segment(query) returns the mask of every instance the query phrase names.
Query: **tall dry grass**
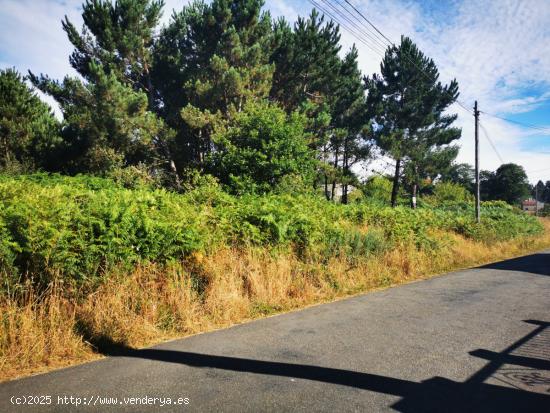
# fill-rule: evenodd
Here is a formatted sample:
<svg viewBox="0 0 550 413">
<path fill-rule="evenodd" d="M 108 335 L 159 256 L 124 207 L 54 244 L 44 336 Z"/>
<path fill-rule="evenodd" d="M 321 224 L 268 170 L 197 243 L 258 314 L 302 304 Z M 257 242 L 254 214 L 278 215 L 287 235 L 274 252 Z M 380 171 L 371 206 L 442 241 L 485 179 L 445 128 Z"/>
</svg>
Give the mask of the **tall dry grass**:
<svg viewBox="0 0 550 413">
<path fill-rule="evenodd" d="M 487 244 L 477 242 L 449 233 L 436 234 L 442 247 L 435 252 L 421 251 L 409 246 L 402 246 L 380 255 L 350 262 L 343 258 L 305 262 L 290 254 L 273 254 L 261 249 L 236 250 L 227 248 L 208 256 L 197 254 L 183 264 L 162 268 L 155 265 L 139 266 L 130 274 L 112 274 L 95 292 L 85 295 L 80 292 L 69 293 L 54 285 L 38 297 L 29 285 L 21 292 L 0 297 L 0 380 L 5 380 L 97 358 L 107 345 L 117 344 L 138 347 L 168 339 L 206 331 L 263 316 L 428 277 L 445 271 L 482 264 L 550 247 L 550 221 L 544 220 L 545 234 L 539 237 Z"/>
</svg>

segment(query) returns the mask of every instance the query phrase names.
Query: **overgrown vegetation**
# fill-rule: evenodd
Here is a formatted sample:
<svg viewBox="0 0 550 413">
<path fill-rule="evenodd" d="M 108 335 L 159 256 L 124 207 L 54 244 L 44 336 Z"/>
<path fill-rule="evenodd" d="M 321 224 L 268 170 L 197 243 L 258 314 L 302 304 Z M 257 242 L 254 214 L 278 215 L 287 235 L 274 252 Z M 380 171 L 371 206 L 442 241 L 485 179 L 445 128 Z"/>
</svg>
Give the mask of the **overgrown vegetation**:
<svg viewBox="0 0 550 413">
<path fill-rule="evenodd" d="M 235 196 L 225 193 L 212 181 L 182 195 L 141 185 L 131 189 L 107 179 L 85 176 L 38 175 L 0 176 L 0 269 L 3 281 L 0 296 L 0 370 L 4 378 L 88 359 L 118 344 L 137 346 L 342 296 L 388 286 L 462 266 L 476 264 L 550 245 L 550 232 L 536 219 L 502 202 L 483 203 L 481 226 L 474 223 L 471 205 L 454 199 L 437 200 L 437 191 L 429 206 L 393 208 L 363 201 L 347 205 L 329 203 L 316 194 L 274 194 Z"/>
<path fill-rule="evenodd" d="M 492 260 L 550 244 L 550 237 L 540 221 L 497 199 L 516 204 L 528 188 L 525 172 L 516 165 L 503 165 L 495 174 L 485 173 L 482 224 L 474 223 L 472 167 L 455 163 L 461 130 L 452 126 L 457 116 L 446 112 L 458 96 L 458 83 L 441 84 L 437 66 L 406 37 L 386 50 L 379 75 L 364 78 L 359 68 L 357 48 L 341 53 L 339 27 L 314 11 L 291 26 L 284 20 L 274 20 L 263 9 L 263 0 L 194 0 L 174 13 L 165 27 L 158 27 L 163 5 L 161 0 L 93 0 L 82 5 L 84 26 L 81 32 L 66 18 L 62 26 L 74 48 L 69 61 L 80 76 L 55 80 L 31 73 L 25 78 L 9 68 L 0 73 L 0 379 L 90 358 L 107 344 L 140 345 L 375 288 L 385 287 L 445 270 Z M 369 163 L 379 153 L 393 159 L 393 176 L 360 176 L 357 165 Z M 63 117 L 58 121 L 26 81 L 57 100 Z"/>
<path fill-rule="evenodd" d="M 10 275 L 7 289 L 29 278 L 37 285 L 46 286 L 55 281 L 77 286 L 93 284 L 114 268 L 152 262 L 160 264 L 182 260 L 194 253 L 208 254 L 223 246 L 228 247 L 259 246 L 296 253 L 305 260 L 341 254 L 348 258 L 379 252 L 390 246 L 411 243 L 434 252 L 440 247 L 433 231 L 448 231 L 483 242 L 490 242 L 538 234 L 543 230 L 539 222 L 502 202 L 484 203 L 482 225 L 475 224 L 470 203 L 452 201 L 434 208 L 421 208 L 417 211 L 402 207 L 394 209 L 364 202 L 348 205 L 331 204 L 314 195 L 271 194 L 236 197 L 225 193 L 214 183 L 197 188 L 183 195 L 145 187 L 127 189 L 109 180 L 84 176 L 72 178 L 60 176 L 31 175 L 0 178 L 0 239 L 2 272 Z"/>
<path fill-rule="evenodd" d="M 82 7 L 84 25 L 81 31 L 65 18 L 62 26 L 74 48 L 69 61 L 80 76 L 54 80 L 45 75 L 30 73 L 27 79 L 37 88 L 57 101 L 64 119 L 58 123 L 47 109 L 43 116 L 55 129 L 32 145 L 36 152 L 21 154 L 26 142 L 19 142 L 14 124 L 34 124 L 43 105 L 16 73 L 0 72 L 0 80 L 6 84 L 6 101 L 15 103 L 32 97 L 29 110 L 21 109 L 16 113 L 0 107 L 1 114 L 12 125 L 6 133 L 14 143 L 5 146 L 2 156 L 20 163 L 31 157 L 28 169 L 71 174 L 85 173 L 103 176 L 132 174 L 136 169 L 160 186 L 183 193 L 189 176 L 206 172 L 218 177 L 228 191 L 239 194 L 268 192 L 288 176 L 300 176 L 302 187 L 323 187 L 326 199 L 347 203 L 350 187 L 360 184 L 356 166 L 374 157 L 374 145 L 397 161 L 392 202 L 395 206 L 399 182 L 415 194 L 426 179 L 434 180 L 450 167 L 458 150 L 448 145 L 460 136 L 461 130 L 451 126 L 457 116 L 442 114 L 459 96 L 456 80 L 447 86 L 438 81 L 438 71 L 434 62 L 420 51 L 409 38 L 403 37 L 399 46 L 388 47 L 381 65 L 382 75 L 365 79 L 358 66 L 358 50 L 354 47 L 341 54 L 340 27 L 314 10 L 307 18 L 301 18 L 292 26 L 283 19 L 274 20 L 263 8 L 263 0 L 194 0 L 175 12 L 165 27 L 158 26 L 165 4 L 156 0 L 85 1 Z"/>
</svg>

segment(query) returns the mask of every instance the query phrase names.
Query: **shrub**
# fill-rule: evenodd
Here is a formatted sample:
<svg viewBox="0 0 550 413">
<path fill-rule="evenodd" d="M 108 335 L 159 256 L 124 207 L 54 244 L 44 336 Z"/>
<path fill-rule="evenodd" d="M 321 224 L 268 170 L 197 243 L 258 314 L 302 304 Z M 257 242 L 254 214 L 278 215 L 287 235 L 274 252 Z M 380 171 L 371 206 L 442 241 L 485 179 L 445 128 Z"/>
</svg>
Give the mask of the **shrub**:
<svg viewBox="0 0 550 413">
<path fill-rule="evenodd" d="M 250 103 L 246 104 L 243 111 L 235 114 L 234 121 L 229 127 L 223 128 L 214 135 L 214 140 L 218 148 L 210 157 L 211 168 L 221 182 L 225 184 L 235 193 L 240 194 L 252 192 L 261 193 L 268 192 L 281 183 L 285 176 L 292 175 L 304 176 L 306 181 L 311 182 L 313 178 L 314 168 L 314 157 L 307 144 L 305 129 L 305 118 L 297 113 L 287 114 L 282 108 L 270 103 Z"/>
<path fill-rule="evenodd" d="M 433 193 L 434 194 L 425 198 L 425 202 L 432 205 L 438 205 L 458 203 L 473 202 L 474 199 L 472 194 L 467 189 L 460 185 L 448 182 L 441 182 L 434 185 Z"/>
<path fill-rule="evenodd" d="M 41 176 L 33 182 L 32 177 L 0 181 L 0 197 L 3 201 L 0 213 L 1 245 L 9 247 L 9 253 L 4 257 L 15 256 L 14 264 L 20 274 L 35 278 L 41 284 L 47 283 L 57 276 L 80 283 L 100 275 L 114 265 L 132 265 L 141 260 L 162 261 L 182 257 L 186 254 L 203 247 L 203 240 L 199 232 L 200 214 L 183 200 L 163 191 L 129 190 L 118 187 L 108 181 L 93 177 L 83 183 L 83 178 L 72 179 L 56 177 L 46 184 Z M 95 186 L 103 187 L 97 190 L 89 189 Z"/>
<path fill-rule="evenodd" d="M 389 205 L 391 197 L 392 187 L 392 182 L 388 179 L 384 177 L 378 176 L 373 176 L 364 184 L 362 188 L 365 198 L 382 204 Z"/>
<path fill-rule="evenodd" d="M 348 205 L 331 203 L 310 193 L 232 196 L 224 192 L 214 180 L 206 180 L 183 195 L 141 186 L 131 189 L 111 180 L 87 176 L 66 177 L 58 175 L 35 174 L 15 177 L 0 175 L 0 273 L 8 274 L 13 284 L 24 278 L 32 279 L 34 283 L 43 286 L 55 279 L 70 285 L 93 285 L 114 267 L 130 268 L 139 263 L 154 262 L 160 265 L 226 246 L 255 246 L 271 250 L 293 251 L 302 259 L 326 259 L 336 255 L 353 261 L 367 255 L 378 254 L 392 246 L 409 245 L 428 252 L 442 248 L 437 232 L 453 232 L 479 241 L 490 242 L 538 234 L 543 230 L 540 221 L 502 202 L 487 202 L 482 204 L 482 223 L 475 224 L 473 206 L 468 203 L 452 203 L 436 207 L 425 207 L 414 210 L 405 207 L 391 208 L 368 202 L 359 202 Z"/>
</svg>

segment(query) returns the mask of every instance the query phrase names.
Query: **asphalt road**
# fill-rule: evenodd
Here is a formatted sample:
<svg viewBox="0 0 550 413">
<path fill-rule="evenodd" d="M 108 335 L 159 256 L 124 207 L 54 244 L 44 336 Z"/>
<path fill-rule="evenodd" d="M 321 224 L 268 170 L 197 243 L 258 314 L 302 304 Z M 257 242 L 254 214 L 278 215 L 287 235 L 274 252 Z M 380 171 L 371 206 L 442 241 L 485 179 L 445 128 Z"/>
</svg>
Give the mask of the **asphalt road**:
<svg viewBox="0 0 550 413">
<path fill-rule="evenodd" d="M 118 354 L 103 360 L 11 382 L 0 384 L 0 412 L 71 411 L 124 411 L 293 412 L 297 411 L 504 412 L 550 412 L 550 251 L 483 267 L 456 272 L 427 280 L 310 308 L 168 343 L 144 350 L 121 349 Z M 13 405 L 10 401 L 28 402 L 30 395 L 51 397 L 49 405 Z M 31 401 L 48 403 L 46 397 Z M 104 405 L 109 397 L 112 405 Z"/>
</svg>

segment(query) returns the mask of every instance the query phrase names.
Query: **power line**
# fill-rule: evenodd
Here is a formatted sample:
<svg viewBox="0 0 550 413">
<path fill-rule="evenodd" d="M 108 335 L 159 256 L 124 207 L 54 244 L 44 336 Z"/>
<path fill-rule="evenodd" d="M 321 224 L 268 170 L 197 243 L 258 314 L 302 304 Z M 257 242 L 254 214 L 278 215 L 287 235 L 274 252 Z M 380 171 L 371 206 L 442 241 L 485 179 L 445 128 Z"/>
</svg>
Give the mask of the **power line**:
<svg viewBox="0 0 550 413">
<path fill-rule="evenodd" d="M 370 20 L 363 15 L 355 6 L 347 0 L 344 0 L 353 10 L 365 20 L 368 24 L 386 40 L 392 45 L 394 44 L 391 40 L 382 33 L 374 24 L 370 22 Z"/>
<path fill-rule="evenodd" d="M 354 11 L 384 38 L 389 44 L 388 46 L 396 47 L 394 43 L 377 28 L 369 19 L 347 0 L 344 0 Z M 407 61 L 415 67 L 418 71 L 421 74 L 430 81 L 433 81 L 432 77 L 430 76 L 420 67 L 411 59 L 405 54 L 403 55 L 407 60 Z M 464 103 L 457 99 L 456 102 L 461 108 L 470 114 L 473 114 L 472 110 Z M 339 2 L 341 6 L 345 6 Z M 451 96 L 449 92 L 449 96 Z"/>
<path fill-rule="evenodd" d="M 359 35 L 352 29 L 351 29 L 340 21 L 329 11 L 314 0 L 308 0 L 314 7 L 318 9 L 326 15 L 329 16 L 332 20 L 351 34 L 358 40 L 378 55 L 383 57 L 384 52 L 377 49 L 376 46 L 370 43 L 364 38 L 359 34 Z"/>
<path fill-rule="evenodd" d="M 514 120 L 497 115 L 482 111 L 480 112 L 485 114 L 508 122 L 513 123 L 529 128 L 546 132 L 550 132 L 550 127 L 531 124 Z M 392 47 L 396 45 L 382 33 L 370 20 L 347 0 L 344 0 L 348 5 L 352 7 L 354 11 L 360 15 L 364 20 L 387 40 Z M 457 99 L 456 103 L 465 110 L 470 113 L 472 112 L 464 103 Z M 421 73 L 427 76 L 427 74 L 405 55 L 408 61 L 414 65 Z M 336 0 L 338 4 L 342 6 L 349 13 L 349 11 L 343 4 L 339 3 L 339 0 Z M 428 77 L 429 81 L 432 79 Z"/>
<path fill-rule="evenodd" d="M 497 115 L 481 111 L 483 114 L 496 118 L 525 127 L 537 130 L 546 132 L 550 132 L 550 127 L 536 125 L 518 121 L 507 118 Z"/>
<path fill-rule="evenodd" d="M 340 1 L 342 0 L 336 0 L 337 5 L 341 7 L 345 12 L 359 24 L 361 25 L 361 27 L 367 30 L 369 34 L 371 34 L 384 49 L 388 47 L 393 45 L 393 43 L 381 38 L 379 35 L 368 26 L 364 26 L 361 19 L 354 13 L 348 9 L 345 4 Z"/>
<path fill-rule="evenodd" d="M 381 51 L 382 55 L 385 53 L 386 45 L 377 43 L 378 39 L 375 37 L 370 35 L 370 33 L 365 32 L 361 26 L 347 16 L 337 7 L 330 2 L 330 0 L 321 0 L 336 13 L 348 23 L 353 27 L 359 31 L 360 35 L 368 37 L 373 43 L 373 45 L 376 49 Z"/>
<path fill-rule="evenodd" d="M 514 120 L 497 115 L 489 113 L 483 111 L 479 111 L 485 114 L 508 122 L 517 124 L 521 126 L 545 132 L 550 132 L 550 126 L 543 126 L 531 124 Z M 348 0 L 342 0 L 348 5 L 352 8 L 354 12 L 362 18 L 371 27 L 381 36 L 387 41 L 387 45 L 395 46 L 395 44 L 380 30 L 359 10 Z M 469 113 L 473 113 L 464 103 L 457 99 L 457 104 Z M 352 14 L 345 6 L 344 4 L 340 3 L 340 0 L 336 0 L 337 4 L 344 8 L 348 13 Z M 408 59 L 410 63 L 416 66 L 419 71 L 424 75 L 428 76 L 422 69 L 415 65 L 412 61 Z M 378 38 L 382 45 L 383 41 Z"/>
<path fill-rule="evenodd" d="M 503 159 L 497 149 L 495 145 L 490 138 L 485 127 L 479 121 L 479 124 L 486 138 L 497 156 L 502 164 L 504 164 L 505 163 Z"/>
<path fill-rule="evenodd" d="M 380 41 L 380 39 L 374 35 L 365 31 L 361 26 L 353 22 L 339 11 L 338 12 L 339 15 L 344 17 L 346 21 L 352 23 L 357 30 L 351 29 L 323 6 L 321 6 L 316 0 L 308 0 L 312 5 L 331 18 L 336 23 L 347 31 L 352 34 L 352 36 L 368 47 L 378 55 L 383 58 L 386 50 L 385 50 L 388 45 Z M 319 0 L 328 4 L 335 11 L 336 7 L 332 5 L 326 0 Z M 349 14 L 350 12 L 346 9 Z"/>
</svg>

